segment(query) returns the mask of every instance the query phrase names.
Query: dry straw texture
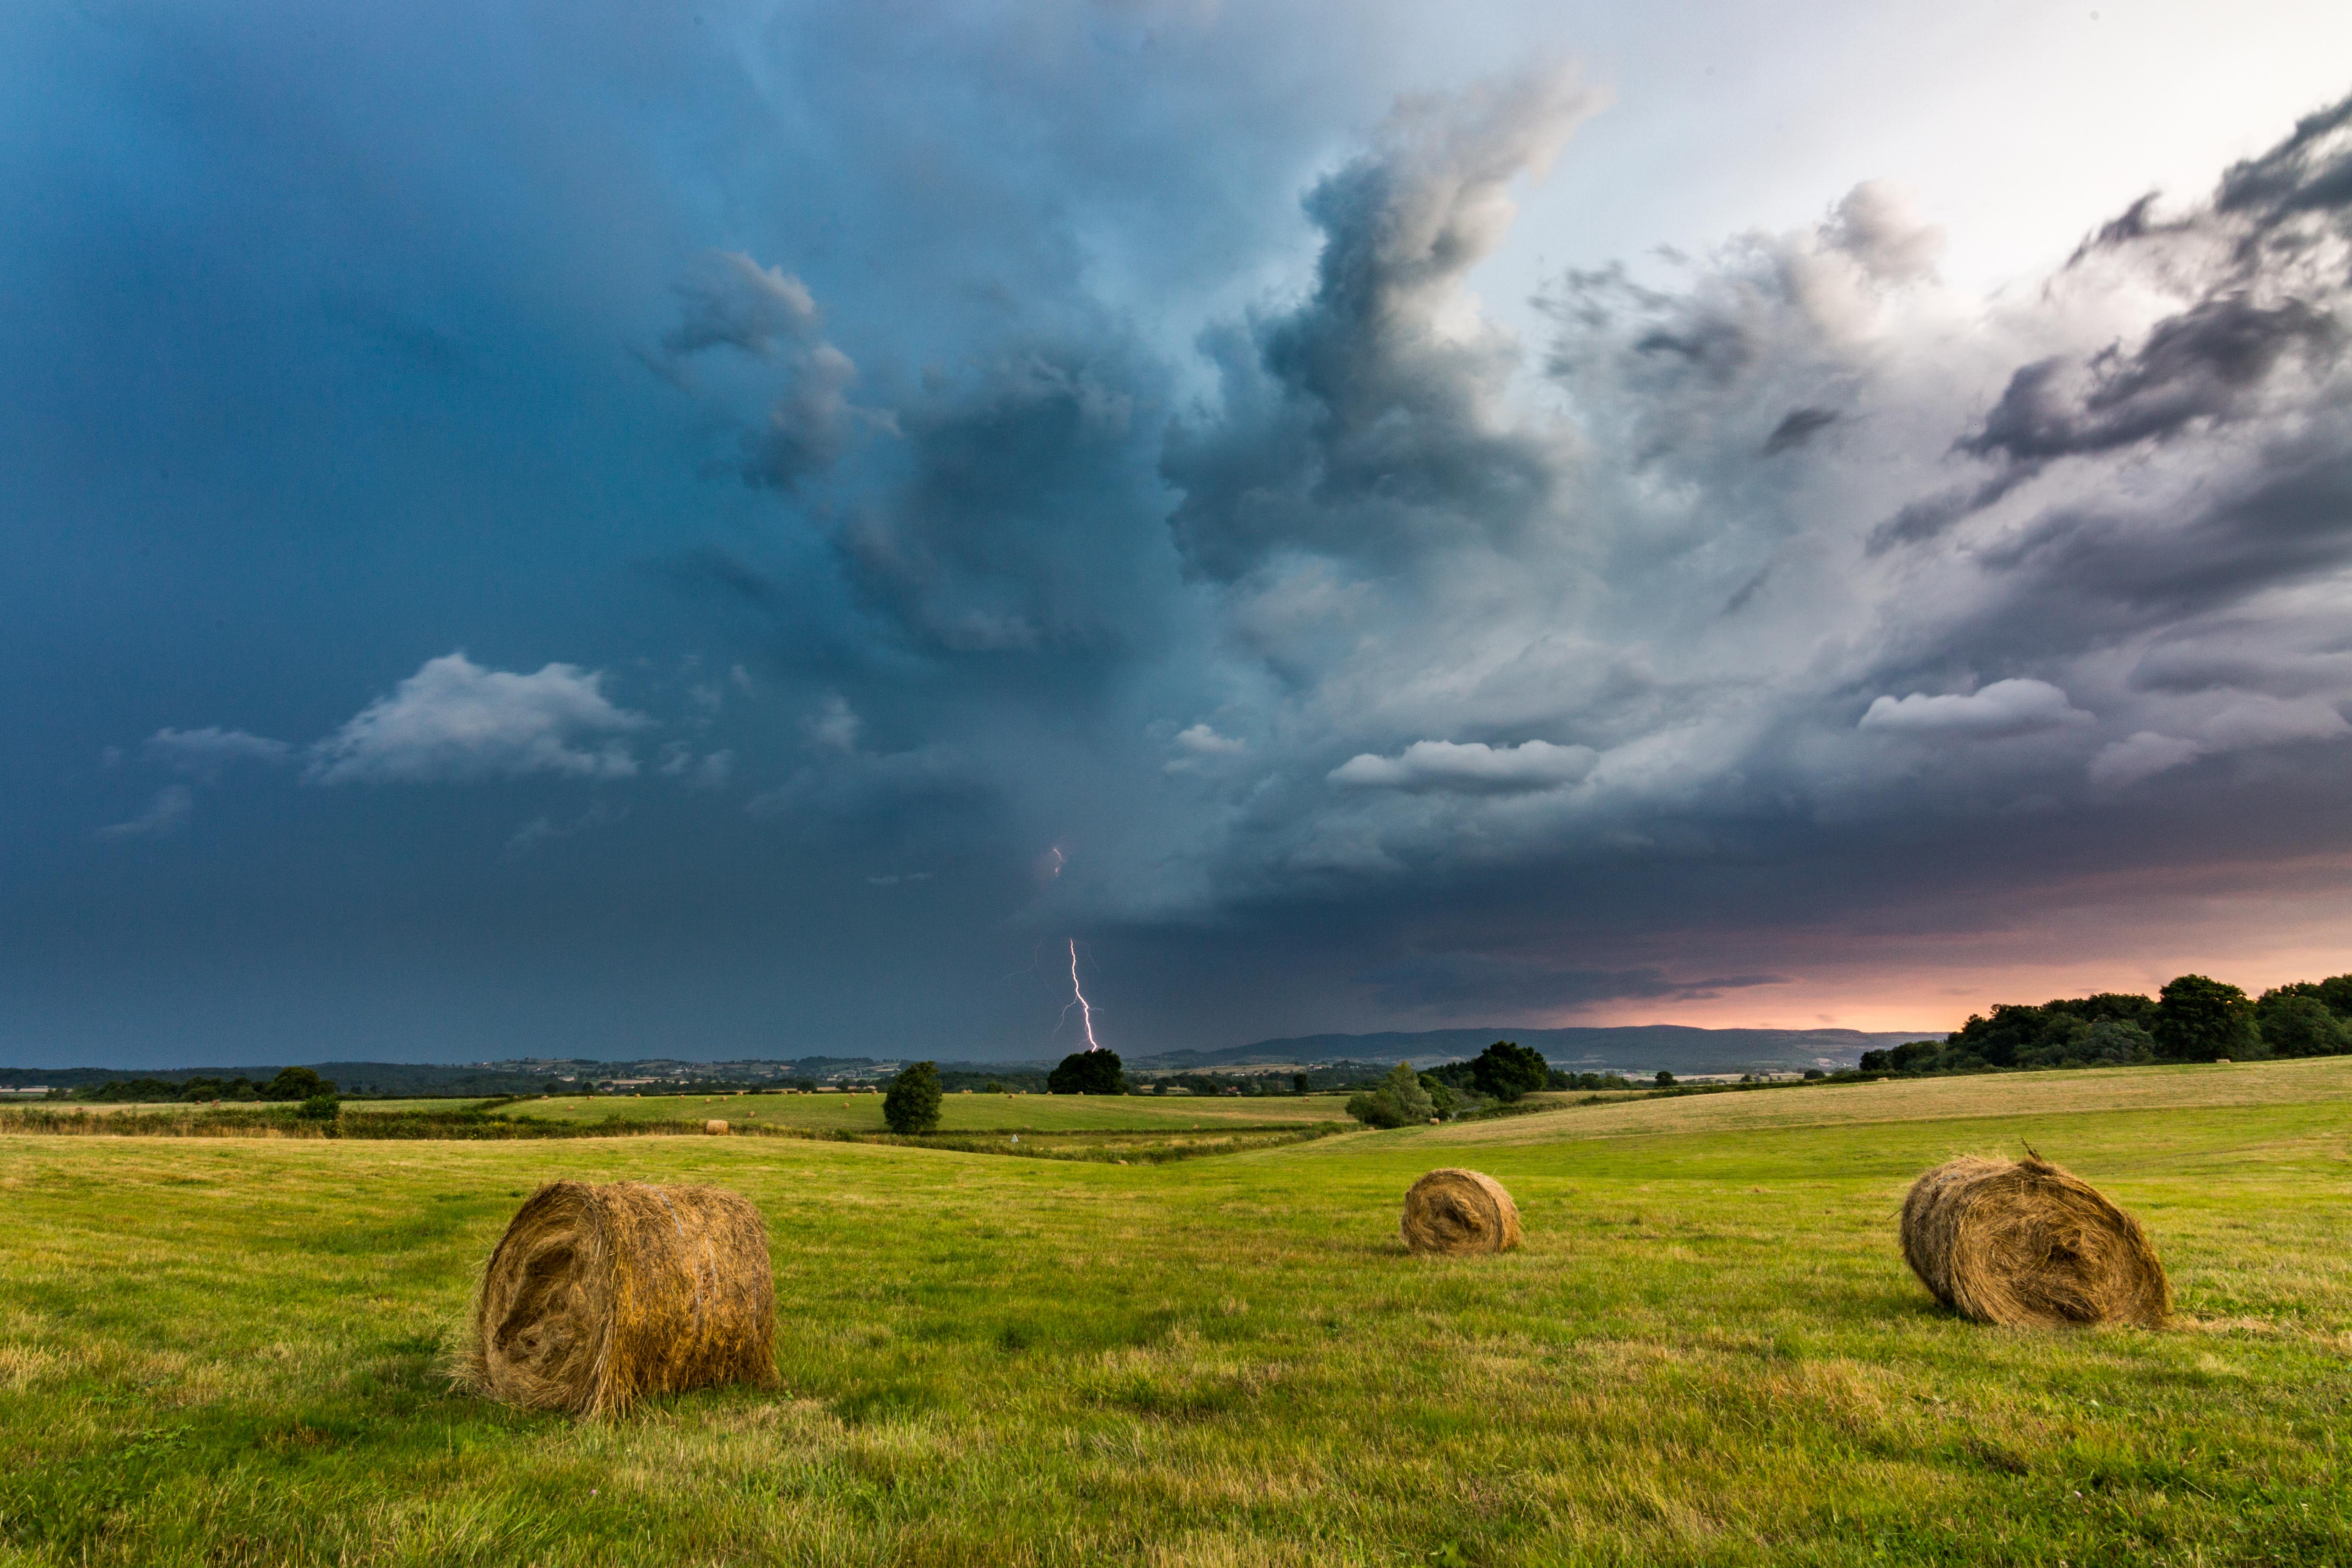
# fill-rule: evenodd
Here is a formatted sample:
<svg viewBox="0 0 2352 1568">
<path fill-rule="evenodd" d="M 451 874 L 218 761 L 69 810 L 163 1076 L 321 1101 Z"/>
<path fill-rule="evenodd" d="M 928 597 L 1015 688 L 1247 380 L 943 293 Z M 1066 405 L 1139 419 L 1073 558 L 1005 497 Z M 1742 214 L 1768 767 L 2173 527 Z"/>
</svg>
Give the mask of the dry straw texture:
<svg viewBox="0 0 2352 1568">
<path fill-rule="evenodd" d="M 1522 1239 L 1518 1212 L 1509 1194 L 1490 1177 L 1473 1170 L 1448 1167 L 1429 1172 L 1414 1183 L 1406 1195 L 1401 1224 L 1402 1237 L 1413 1253 L 1451 1254 L 1497 1252 L 1516 1248 Z"/>
<path fill-rule="evenodd" d="M 2169 1287 L 2162 1266 L 2139 1223 L 2089 1185 L 2030 1152 L 2020 1163 L 1973 1155 L 1958 1158 L 1920 1176 L 1906 1197 L 1900 1220 L 1904 1254 L 1912 1270 L 1942 1303 L 1978 1322 L 2012 1327 L 2117 1322 L 2160 1327 L 2170 1312 Z"/>
<path fill-rule="evenodd" d="M 730 1133 L 730 1124 L 724 1119 L 709 1119 L 705 1122 L 704 1130 L 708 1134 L 723 1135 Z"/>
<path fill-rule="evenodd" d="M 742 1197 L 716 1187 L 558 1182 L 541 1187 L 519 1210 L 487 1265 L 475 1303 L 462 1373 L 476 1390 L 504 1402 L 593 1416 L 621 1413 L 641 1397 L 738 1382 L 768 1386 L 773 1382 L 773 1289 L 764 1225 L 756 1208 Z"/>
</svg>

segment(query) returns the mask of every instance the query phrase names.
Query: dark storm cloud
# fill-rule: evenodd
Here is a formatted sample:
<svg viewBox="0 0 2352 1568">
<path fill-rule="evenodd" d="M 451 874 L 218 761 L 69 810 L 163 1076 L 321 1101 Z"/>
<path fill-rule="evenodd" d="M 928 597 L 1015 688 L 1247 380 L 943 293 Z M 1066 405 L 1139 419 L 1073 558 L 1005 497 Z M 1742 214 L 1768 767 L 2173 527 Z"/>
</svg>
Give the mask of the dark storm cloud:
<svg viewBox="0 0 2352 1568">
<path fill-rule="evenodd" d="M 1320 182 L 1304 205 L 1325 239 L 1311 297 L 1296 309 L 1210 339 L 1223 381 L 1223 418 L 1180 425 L 1171 440 L 1164 471 L 1184 495 L 1171 523 L 1187 567 L 1213 579 L 1233 580 L 1286 548 L 1386 560 L 1511 536 L 1549 506 L 1555 489 L 1552 456 L 1540 441 L 1508 428 L 1498 408 L 1516 353 L 1491 328 L 1454 330 L 1466 274 L 1501 242 L 1512 220 L 1511 181 L 1546 166 L 1597 99 L 1562 70 L 1489 85 L 1457 100 L 1409 100 L 1391 117 L 1381 149 Z"/>
<path fill-rule="evenodd" d="M 1555 68 L 1391 99 L 1396 71 L 1351 68 L 1375 36 L 1310 8 L 930 9 L 920 49 L 870 7 L 394 11 L 358 25 L 273 8 L 58 25 L 21 177 L 0 190 L 11 494 L 42 557 L 5 620 L 45 675 L 12 688 L 38 760 L 0 759 L 37 821 L 5 847 L 15 900 L 0 947 L 24 1040 L 213 1043 L 477 1057 L 516 1050 L 1034 1054 L 1066 999 L 1052 953 L 1090 938 L 1131 1048 L 1414 1019 L 1757 994 L 1889 929 L 1957 929 L 2151 856 L 2308 857 L 2336 843 L 2347 732 L 2347 110 L 2317 115 L 2198 204 L 2134 208 L 2036 288 L 1969 298 L 1937 276 L 1944 237 L 1891 183 L 1864 183 L 1790 232 L 1742 235 L 1651 275 L 1586 267 L 1546 288 L 1546 340 L 1528 344 L 1482 313 L 1472 282 L 1597 99 Z"/>
</svg>

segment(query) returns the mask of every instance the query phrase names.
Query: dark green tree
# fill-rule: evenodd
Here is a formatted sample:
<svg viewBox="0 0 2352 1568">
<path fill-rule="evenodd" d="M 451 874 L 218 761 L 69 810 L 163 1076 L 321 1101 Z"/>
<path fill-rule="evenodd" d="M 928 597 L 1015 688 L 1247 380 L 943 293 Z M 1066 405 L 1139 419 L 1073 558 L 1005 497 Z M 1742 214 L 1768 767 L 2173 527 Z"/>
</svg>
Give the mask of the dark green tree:
<svg viewBox="0 0 2352 1568">
<path fill-rule="evenodd" d="M 1528 1093 L 1546 1087 L 1550 1077 L 1548 1064 L 1541 1053 L 1508 1041 L 1496 1041 L 1471 1062 L 1473 1086 L 1481 1093 L 1506 1103 L 1516 1103 Z"/>
<path fill-rule="evenodd" d="M 940 1118 L 942 1095 L 941 1080 L 935 1062 L 927 1061 L 911 1064 L 897 1075 L 886 1092 L 882 1110 L 889 1131 L 898 1134 L 926 1134 L 937 1130 Z"/>
<path fill-rule="evenodd" d="M 1434 1113 L 1443 1119 L 1451 1120 L 1461 1108 L 1462 1101 L 1451 1085 L 1431 1073 L 1424 1072 L 1418 1075 L 1418 1082 L 1429 1098 Z"/>
<path fill-rule="evenodd" d="M 1060 1094 L 1121 1094 L 1127 1091 L 1120 1057 L 1105 1048 L 1068 1054 L 1050 1073 L 1046 1083 L 1050 1092 Z"/>
<path fill-rule="evenodd" d="M 310 1096 L 303 1100 L 295 1113 L 302 1119 L 325 1123 L 334 1123 L 340 1116 L 340 1100 L 331 1092 Z"/>
<path fill-rule="evenodd" d="M 1373 1091 L 1356 1093 L 1346 1103 L 1345 1111 L 1352 1118 L 1374 1127 L 1392 1128 L 1428 1121 L 1435 1109 L 1419 1077 L 1406 1062 L 1399 1062 Z"/>
<path fill-rule="evenodd" d="M 2193 974 L 2178 977 L 2161 989 L 2152 1030 L 2160 1058 L 2179 1061 L 2208 1061 L 2221 1058 L 2243 1060 L 2255 1055 L 2261 1049 L 2254 1006 L 2240 988 Z"/>
<path fill-rule="evenodd" d="M 1661 1069 L 1655 1072 L 1654 1081 L 1658 1087 L 1663 1088 L 1675 1086 L 1676 1081 L 1671 1071 Z"/>
<path fill-rule="evenodd" d="M 2256 1005 L 2256 1018 L 2265 1050 L 2280 1058 L 2341 1054 L 2352 1050 L 2352 1030 L 2316 996 L 2300 988 L 2283 988 L 2264 993 Z"/>
<path fill-rule="evenodd" d="M 1309 1075 L 1305 1072 L 1296 1072 L 1292 1075 L 1293 1092 L 1297 1094 L 1304 1095 L 1309 1092 Z"/>
<path fill-rule="evenodd" d="M 281 1069 L 259 1092 L 259 1097 L 265 1101 L 284 1102 L 304 1101 L 321 1095 L 333 1095 L 338 1086 L 309 1067 L 289 1066 Z"/>
</svg>

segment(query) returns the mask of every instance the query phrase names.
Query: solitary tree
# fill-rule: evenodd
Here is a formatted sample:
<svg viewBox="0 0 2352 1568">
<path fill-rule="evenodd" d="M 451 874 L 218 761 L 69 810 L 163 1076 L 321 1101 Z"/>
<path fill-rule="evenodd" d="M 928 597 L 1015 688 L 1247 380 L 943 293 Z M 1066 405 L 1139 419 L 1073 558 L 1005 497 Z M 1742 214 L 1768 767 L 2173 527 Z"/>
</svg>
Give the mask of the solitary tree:
<svg viewBox="0 0 2352 1568">
<path fill-rule="evenodd" d="M 1510 1041 L 1496 1041 L 1471 1062 L 1472 1082 L 1479 1092 L 1504 1103 L 1516 1103 L 1528 1093 L 1546 1087 L 1550 1078 L 1548 1063 L 1540 1053 Z"/>
<path fill-rule="evenodd" d="M 886 1094 L 883 1108 L 886 1124 L 894 1134 L 919 1134 L 936 1131 L 940 1118 L 942 1092 L 940 1076 L 935 1062 L 925 1061 L 908 1066 L 894 1079 Z"/>
<path fill-rule="evenodd" d="M 318 1096 L 334 1094 L 337 1087 L 333 1082 L 325 1079 L 309 1067 L 289 1066 L 280 1070 L 269 1082 L 260 1090 L 260 1098 L 270 1101 L 306 1101 Z"/>
<path fill-rule="evenodd" d="M 2253 1005 L 2240 988 L 2193 974 L 2178 977 L 2161 989 L 2152 1033 L 2160 1054 L 2168 1061 L 2206 1061 L 2221 1058 L 2243 1059 L 2255 1055 L 2261 1046 Z"/>
<path fill-rule="evenodd" d="M 1670 1071 L 1664 1069 L 1659 1069 L 1654 1075 L 1654 1082 L 1659 1088 L 1673 1087 L 1675 1083 L 1675 1078 Z"/>
<path fill-rule="evenodd" d="M 1120 1057 L 1106 1048 L 1069 1054 L 1050 1073 L 1046 1083 L 1050 1092 L 1056 1094 L 1121 1094 L 1127 1091 Z"/>
</svg>

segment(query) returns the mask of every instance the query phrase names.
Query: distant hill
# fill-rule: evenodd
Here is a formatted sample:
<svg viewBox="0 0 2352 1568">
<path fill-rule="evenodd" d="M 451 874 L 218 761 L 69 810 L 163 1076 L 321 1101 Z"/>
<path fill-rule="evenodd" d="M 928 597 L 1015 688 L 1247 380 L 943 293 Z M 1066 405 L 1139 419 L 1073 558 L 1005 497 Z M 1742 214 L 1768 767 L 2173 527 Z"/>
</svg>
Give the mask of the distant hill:
<svg viewBox="0 0 2352 1568">
<path fill-rule="evenodd" d="M 1360 1034 L 1327 1034 L 1273 1040 L 1213 1051 L 1181 1051 L 1136 1059 L 1129 1065 L 1147 1070 L 1202 1069 L 1257 1064 L 1412 1061 L 1418 1067 L 1475 1054 L 1496 1040 L 1509 1040 L 1541 1052 L 1553 1066 L 1569 1070 L 1696 1073 L 1855 1066 L 1864 1051 L 1916 1040 L 1943 1038 L 1948 1030 L 1864 1031 L 1838 1029 L 1802 1030 L 1711 1029 L 1668 1025 L 1524 1030 L 1493 1028 Z"/>
<path fill-rule="evenodd" d="M 1389 1064 L 1407 1059 L 1421 1066 L 1475 1054 L 1500 1038 L 1540 1051 L 1554 1066 L 1569 1070 L 1696 1073 L 1854 1066 L 1863 1051 L 1922 1039 L 1942 1039 L 1945 1030 L 1895 1031 L 1738 1030 L 1657 1026 L 1520 1030 L 1491 1028 L 1296 1037 L 1214 1051 L 1181 1051 L 1126 1058 L 1128 1067 L 1148 1073 L 1279 1064 Z M 810 1057 L 786 1061 L 690 1061 L 668 1058 L 615 1061 L 535 1059 L 463 1064 L 327 1061 L 313 1065 L 349 1093 L 409 1096 L 567 1092 L 586 1083 L 604 1082 L 651 1090 L 697 1084 L 862 1081 L 896 1071 L 900 1061 L 863 1057 Z M 142 1077 L 177 1082 L 196 1076 L 268 1080 L 278 1068 L 274 1065 L 132 1071 L 99 1068 L 0 1069 L 0 1089 L 36 1084 L 68 1088 Z M 1045 1071 L 1051 1061 L 940 1063 L 942 1072 L 1001 1077 Z"/>
</svg>

